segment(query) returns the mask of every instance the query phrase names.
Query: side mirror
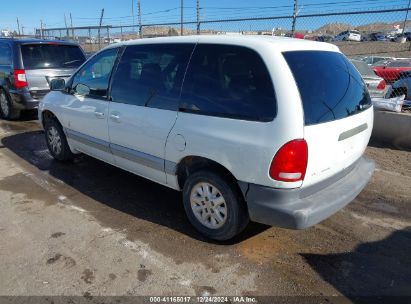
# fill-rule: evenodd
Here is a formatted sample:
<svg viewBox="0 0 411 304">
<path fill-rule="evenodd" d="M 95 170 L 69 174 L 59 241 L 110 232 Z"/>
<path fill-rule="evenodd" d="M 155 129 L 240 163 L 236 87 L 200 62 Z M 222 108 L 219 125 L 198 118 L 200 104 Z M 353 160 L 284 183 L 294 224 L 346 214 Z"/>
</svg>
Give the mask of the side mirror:
<svg viewBox="0 0 411 304">
<path fill-rule="evenodd" d="M 86 85 L 80 83 L 75 86 L 75 92 L 76 94 L 85 96 L 90 94 L 90 88 Z"/>
<path fill-rule="evenodd" d="M 56 78 L 58 79 L 52 79 L 50 82 L 50 89 L 53 91 L 61 91 L 65 89 L 65 80 L 61 78 Z"/>
</svg>

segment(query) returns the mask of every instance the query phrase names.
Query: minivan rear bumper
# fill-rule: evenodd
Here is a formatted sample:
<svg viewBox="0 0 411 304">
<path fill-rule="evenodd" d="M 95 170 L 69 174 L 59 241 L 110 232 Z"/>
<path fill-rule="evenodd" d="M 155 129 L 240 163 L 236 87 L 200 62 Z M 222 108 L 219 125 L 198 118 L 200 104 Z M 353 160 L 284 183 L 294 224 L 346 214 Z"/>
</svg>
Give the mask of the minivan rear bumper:
<svg viewBox="0 0 411 304">
<path fill-rule="evenodd" d="M 240 182 L 240 187 L 243 191 L 247 202 L 250 219 L 256 222 L 269 225 L 292 229 L 303 229 L 309 227 L 318 223 L 332 215 L 352 201 L 362 190 L 366 185 L 371 177 L 375 168 L 375 162 L 362 156 L 358 161 L 342 172 L 320 183 L 307 188 L 299 189 L 280 189 L 252 184 L 247 184 Z"/>
</svg>

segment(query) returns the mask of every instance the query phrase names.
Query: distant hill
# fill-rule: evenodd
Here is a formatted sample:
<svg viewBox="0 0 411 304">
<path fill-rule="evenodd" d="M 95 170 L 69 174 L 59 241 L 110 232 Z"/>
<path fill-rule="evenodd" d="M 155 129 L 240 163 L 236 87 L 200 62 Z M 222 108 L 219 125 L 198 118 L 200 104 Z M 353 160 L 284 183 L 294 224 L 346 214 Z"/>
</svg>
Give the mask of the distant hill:
<svg viewBox="0 0 411 304">
<path fill-rule="evenodd" d="M 331 24 L 327 24 L 321 27 L 314 31 L 314 32 L 318 33 L 327 34 L 332 34 L 334 35 L 346 30 L 351 29 L 353 29 L 353 26 L 349 24 L 345 23 L 333 23 Z"/>
<path fill-rule="evenodd" d="M 317 29 L 313 32 L 317 33 L 326 34 L 330 34 L 334 35 L 346 30 L 355 29 L 361 32 L 384 32 L 388 31 L 393 30 L 395 25 L 400 25 L 401 29 L 403 27 L 404 21 L 398 21 L 396 22 L 387 23 L 381 22 L 376 22 L 358 26 L 354 26 L 350 24 L 346 23 L 333 23 L 327 24 Z M 405 27 L 406 28 L 411 28 L 411 21 L 407 21 Z"/>
</svg>

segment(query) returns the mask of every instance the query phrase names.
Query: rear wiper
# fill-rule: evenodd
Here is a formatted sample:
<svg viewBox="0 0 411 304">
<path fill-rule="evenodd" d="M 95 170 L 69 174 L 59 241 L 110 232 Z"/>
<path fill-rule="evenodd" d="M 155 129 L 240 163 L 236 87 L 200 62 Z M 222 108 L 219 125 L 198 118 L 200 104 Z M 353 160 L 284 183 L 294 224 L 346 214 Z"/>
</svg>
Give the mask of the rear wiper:
<svg viewBox="0 0 411 304">
<path fill-rule="evenodd" d="M 74 59 L 76 60 L 69 61 L 62 63 L 62 65 L 66 65 L 80 61 L 80 59 Z"/>
</svg>

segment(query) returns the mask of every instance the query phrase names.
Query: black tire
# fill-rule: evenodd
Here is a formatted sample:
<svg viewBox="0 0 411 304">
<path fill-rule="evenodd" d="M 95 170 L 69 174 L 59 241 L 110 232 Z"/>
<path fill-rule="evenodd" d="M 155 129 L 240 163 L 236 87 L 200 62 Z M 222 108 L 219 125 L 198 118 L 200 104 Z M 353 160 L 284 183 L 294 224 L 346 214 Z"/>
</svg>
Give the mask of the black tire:
<svg viewBox="0 0 411 304">
<path fill-rule="evenodd" d="M 245 202 L 241 193 L 234 181 L 222 174 L 218 174 L 213 172 L 203 170 L 205 171 L 199 171 L 189 175 L 184 185 L 183 192 L 183 201 L 185 210 L 189 220 L 194 227 L 203 235 L 211 239 L 221 241 L 230 239 L 237 235 L 246 227 L 249 222 L 249 218 Z M 191 206 L 191 200 L 190 198 L 194 187 L 201 183 L 207 183 L 218 189 L 226 204 L 226 218 L 221 227 L 215 228 L 210 228 L 201 223 L 197 218 Z M 212 200 L 208 201 L 206 203 L 213 204 Z M 209 209 L 213 214 L 217 211 Z M 204 208 L 202 212 L 207 208 L 203 206 L 199 208 Z"/>
<path fill-rule="evenodd" d="M 21 111 L 17 109 L 14 108 L 7 94 L 4 90 L 0 90 L 0 112 L 1 118 L 8 120 L 15 120 L 19 118 L 21 113 Z"/>
<path fill-rule="evenodd" d="M 58 161 L 65 162 L 73 160 L 74 155 L 71 151 L 67 141 L 66 137 L 60 124 L 56 119 L 47 119 L 45 122 L 45 137 L 48 148 L 51 155 Z M 53 136 L 60 141 L 60 149 L 57 149 L 55 144 L 53 144 L 52 139 Z"/>
</svg>

